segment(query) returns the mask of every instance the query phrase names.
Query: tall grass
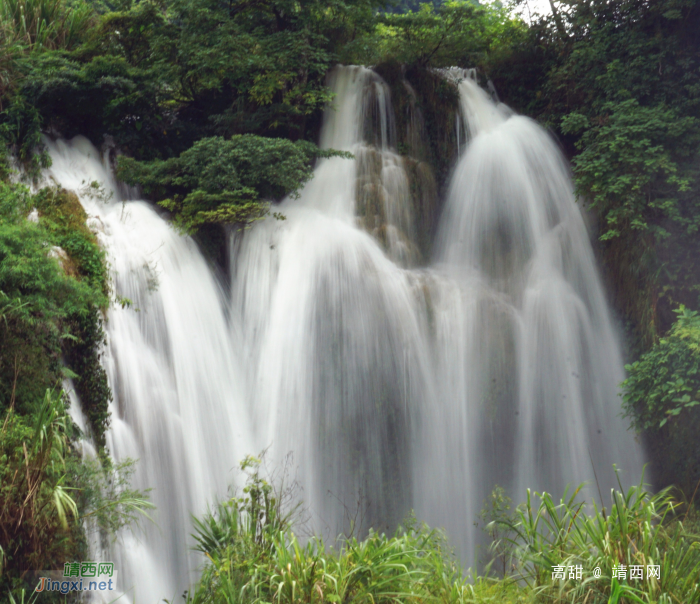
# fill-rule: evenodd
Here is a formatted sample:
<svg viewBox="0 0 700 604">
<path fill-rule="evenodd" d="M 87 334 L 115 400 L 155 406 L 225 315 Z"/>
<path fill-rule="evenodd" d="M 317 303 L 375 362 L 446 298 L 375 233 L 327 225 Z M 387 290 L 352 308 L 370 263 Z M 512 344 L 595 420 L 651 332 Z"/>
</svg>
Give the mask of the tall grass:
<svg viewBox="0 0 700 604">
<path fill-rule="evenodd" d="M 21 60 L 26 54 L 36 51 L 61 49 L 72 50 L 82 42 L 95 21 L 95 13 L 90 5 L 82 1 L 70 7 L 62 0 L 0 0 L 0 112 L 6 109 L 9 93 L 16 89 L 22 77 Z"/>
<path fill-rule="evenodd" d="M 499 555 L 509 554 L 506 576 L 499 579 L 465 575 L 453 555 L 443 534 L 410 520 L 392 536 L 371 532 L 366 539 L 344 538 L 330 546 L 317 536 L 302 544 L 291 530 L 290 516 L 280 516 L 279 498 L 274 497 L 272 487 L 254 470 L 243 495 L 218 505 L 214 511 L 195 523 L 197 546 L 208 558 L 203 577 L 187 600 L 191 604 L 399 604 L 438 603 L 442 604 L 511 603 L 522 602 L 608 604 L 636 603 L 649 604 L 700 604 L 700 544 L 698 536 L 687 527 L 668 489 L 653 495 L 645 491 L 643 484 L 627 489 L 612 489 L 610 508 L 587 505 L 579 499 L 581 487 L 564 494 L 557 504 L 548 493 L 528 495 L 512 516 L 504 515 L 496 521 L 504 530 L 490 532 L 507 536 L 494 545 Z M 613 577 L 613 568 L 622 564 L 644 566 L 645 575 L 642 581 Z M 582 566 L 582 579 L 552 580 L 553 566 L 575 567 Z M 646 565 L 659 565 L 660 578 L 646 578 Z M 600 569 L 600 577 L 593 575 L 596 568 Z"/>
<path fill-rule="evenodd" d="M 423 526 L 410 529 L 399 529 L 393 537 L 372 532 L 363 540 L 352 538 L 334 547 L 329 547 L 319 538 L 314 538 L 302 545 L 294 534 L 279 532 L 274 538 L 270 555 L 244 562 L 229 551 L 222 556 L 211 557 L 201 582 L 188 601 L 192 604 L 319 604 L 327 602 L 337 604 L 381 604 L 437 602 L 447 604 L 466 604 L 480 602 L 525 602 L 523 591 L 512 581 L 499 582 L 477 578 L 473 584 L 465 578 L 450 551 L 445 548 L 445 540 L 440 532 Z"/>
<path fill-rule="evenodd" d="M 473 602 L 520 602 L 521 590 L 512 582 L 496 582 L 489 579 L 477 579 L 473 584 L 466 580 L 442 533 L 410 520 L 392 536 L 371 532 L 364 540 L 353 537 L 339 539 L 331 547 L 317 536 L 302 544 L 291 530 L 294 509 L 281 505 L 283 497 L 259 474 L 259 461 L 248 457 L 243 466 L 250 471 L 243 495 L 218 504 L 213 511 L 194 521 L 197 549 L 205 554 L 208 561 L 200 581 L 187 600 L 191 604 L 312 604 L 319 603 L 350 604 L 373 604 L 441 602 L 447 604 L 465 604 Z"/>
<path fill-rule="evenodd" d="M 0 539 L 4 550 L 0 566 L 3 574 L 9 571 L 16 572 L 30 568 L 43 568 L 54 552 L 47 543 L 49 536 L 68 530 L 69 519 L 76 519 L 78 515 L 77 505 L 64 483 L 66 459 L 70 444 L 68 435 L 69 421 L 61 391 L 47 390 L 44 400 L 35 419 L 33 427 L 24 425 L 10 409 L 0 427 L 0 526 Z M 66 545 L 60 542 L 57 549 Z"/>
<path fill-rule="evenodd" d="M 668 488 L 652 495 L 644 489 L 643 482 L 625 491 L 618 479 L 619 489 L 611 489 L 609 507 L 588 506 L 578 499 L 582 486 L 568 493 L 557 504 L 548 493 L 532 495 L 528 489 L 526 502 L 517 509 L 515 520 L 503 522 L 514 536 L 508 539 L 513 547 L 512 578 L 523 582 L 545 602 L 623 602 L 700 604 L 700 537 L 685 526 L 683 515 L 676 515 L 680 505 L 674 501 Z M 574 567 L 578 565 L 583 567 L 583 579 L 553 580 L 553 566 Z M 644 579 L 630 579 L 629 566 L 643 566 Z M 628 572 L 625 580 L 614 576 L 614 568 L 624 564 Z M 647 566 L 660 566 L 660 578 L 647 577 Z M 597 567 L 600 577 L 593 576 Z"/>
<path fill-rule="evenodd" d="M 31 49 L 71 49 L 81 42 L 86 31 L 93 22 L 94 12 L 87 3 L 80 3 L 68 8 L 63 0 L 0 0 L 0 36 L 9 42 L 16 42 Z"/>
</svg>

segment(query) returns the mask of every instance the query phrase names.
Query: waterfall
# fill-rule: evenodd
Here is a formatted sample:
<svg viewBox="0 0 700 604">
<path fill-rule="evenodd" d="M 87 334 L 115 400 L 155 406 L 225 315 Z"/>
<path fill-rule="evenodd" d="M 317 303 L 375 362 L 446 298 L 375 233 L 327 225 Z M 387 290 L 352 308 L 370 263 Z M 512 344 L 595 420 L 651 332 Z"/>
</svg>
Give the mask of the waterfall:
<svg viewBox="0 0 700 604">
<path fill-rule="evenodd" d="M 194 579 L 202 560 L 190 551 L 191 514 L 201 514 L 214 497 L 224 495 L 229 484 L 235 483 L 237 462 L 253 450 L 241 368 L 225 308 L 223 292 L 193 241 L 176 233 L 147 202 L 121 200 L 120 191 L 95 148 L 83 137 L 69 142 L 47 143 L 53 163 L 46 176 L 63 186 L 77 192 L 108 255 L 114 291 L 122 302 L 111 305 L 106 322 L 107 342 L 103 357 L 113 395 L 107 445 L 114 459 L 139 459 L 132 483 L 135 488 L 152 489 L 150 497 L 157 507 L 154 517 L 156 523 L 142 522 L 143 531 L 124 531 L 115 547 L 99 555 L 114 561 L 119 573 L 119 586 L 132 601 L 151 602 L 178 598 Z M 105 193 L 96 197 L 90 183 L 101 182 Z"/>
<path fill-rule="evenodd" d="M 567 166 L 553 141 L 536 123 L 494 103 L 471 77 L 458 77 L 462 107 L 459 131 L 466 136 L 450 184 L 430 259 L 417 246 L 417 203 L 407 170 L 414 160 L 398 155 L 390 89 L 376 73 L 363 67 L 337 67 L 329 77 L 336 105 L 325 112 L 320 146 L 350 151 L 356 159 L 322 158 L 299 198 L 288 198 L 275 208 L 285 219 L 269 218 L 231 236 L 230 288 L 224 289 L 192 240 L 176 233 L 149 203 L 127 199 L 96 151 L 85 139 L 47 144 L 54 164 L 46 176 L 79 194 L 109 258 L 117 302 L 109 309 L 104 361 L 114 395 L 107 445 L 114 459 L 138 458 L 134 487 L 153 489 L 157 523 L 124 534 L 103 556 L 113 558 L 129 601 L 148 602 L 177 597 L 195 578 L 200 559 L 188 551 L 191 518 L 235 482 L 237 461 L 267 447 L 270 466 L 279 468 L 287 459 L 310 513 L 310 529 L 332 538 L 341 531 L 392 530 L 412 508 L 420 520 L 445 528 L 465 564 L 472 564 L 479 531 L 472 526 L 485 497 L 497 483 L 519 502 L 526 487 L 560 494 L 565 484 L 597 479 L 603 494 L 616 484 L 612 464 L 617 463 L 628 483 L 638 481 L 643 454 L 619 414 L 618 384 L 624 379 L 621 354 L 581 212 L 575 200 Z M 95 198 L 86 183 L 101 182 L 112 199 Z"/>
<path fill-rule="evenodd" d="M 372 71 L 357 66 L 333 71 L 330 85 L 339 92 L 337 108 L 325 111 L 321 146 L 350 151 L 356 156 L 355 162 L 340 158 L 322 159 L 299 199 L 288 199 L 277 208 L 286 217 L 284 221 L 268 220 L 245 233 L 232 249 L 234 272 L 231 302 L 231 315 L 239 317 L 250 379 L 248 399 L 253 406 L 254 425 L 277 462 L 292 452 L 314 529 L 334 536 L 356 517 L 377 528 L 392 527 L 409 511 L 413 482 L 411 458 L 413 454 L 411 418 L 426 396 L 430 363 L 424 314 L 419 311 L 416 293 L 420 278 L 402 268 L 398 242 L 409 239 L 404 229 L 411 223 L 407 181 L 400 159 L 391 148 L 393 126 L 388 88 Z M 390 230 L 395 236 L 382 238 Z"/>
<path fill-rule="evenodd" d="M 583 496 L 600 500 L 617 483 L 612 464 L 621 468 L 623 484 L 629 485 L 639 478 L 643 461 L 642 450 L 620 415 L 619 383 L 624 379 L 623 361 L 583 219 L 564 158 L 549 135 L 532 120 L 512 113 L 506 106 L 494 104 L 472 78 L 464 77 L 459 84 L 462 113 L 470 140 L 452 177 L 436 242 L 434 270 L 445 277 L 433 287 L 434 313 L 441 318 L 435 331 L 438 348 L 438 383 L 444 386 L 430 420 L 435 439 L 441 434 L 443 460 L 426 462 L 425 475 L 436 466 L 445 468 L 445 476 L 432 476 L 426 492 L 454 493 L 454 501 L 470 500 L 472 517 L 495 484 L 505 487 L 517 502 L 528 488 L 560 495 L 567 484 L 589 483 Z M 458 531 L 463 522 L 458 504 L 440 514 L 431 515 L 431 501 L 425 502 L 429 517 L 448 526 L 448 532 Z M 471 473 L 468 488 L 457 484 L 468 465 Z M 464 457 L 456 460 L 453 453 L 461 443 Z"/>
</svg>

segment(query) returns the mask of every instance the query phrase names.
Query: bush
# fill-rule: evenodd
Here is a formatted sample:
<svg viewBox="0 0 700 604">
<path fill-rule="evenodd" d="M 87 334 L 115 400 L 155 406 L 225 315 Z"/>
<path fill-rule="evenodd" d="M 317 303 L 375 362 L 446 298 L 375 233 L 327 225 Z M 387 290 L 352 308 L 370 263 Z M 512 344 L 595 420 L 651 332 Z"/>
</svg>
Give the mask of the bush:
<svg viewBox="0 0 700 604">
<path fill-rule="evenodd" d="M 668 334 L 636 362 L 626 366 L 629 376 L 623 383 L 623 405 L 626 415 L 631 418 L 634 427 L 647 436 L 654 461 L 655 479 L 660 485 L 677 484 L 690 498 L 700 480 L 700 451 L 697 444 L 697 435 L 700 428 L 700 317 L 697 312 L 682 307 L 676 311 L 677 319 Z"/>
<path fill-rule="evenodd" d="M 637 431 L 661 429 L 671 419 L 683 413 L 682 420 L 688 421 L 687 415 L 692 412 L 693 407 L 700 405 L 700 317 L 697 312 L 682 307 L 676 311 L 677 319 L 669 333 L 638 361 L 625 367 L 629 375 L 623 383 L 623 397 L 626 416 L 630 417 Z"/>
<path fill-rule="evenodd" d="M 151 196 L 173 213 L 174 223 L 186 232 L 195 232 L 201 225 L 221 223 L 248 223 L 267 214 L 268 202 L 289 194 L 294 195 L 312 176 L 311 160 L 317 157 L 348 156 L 350 154 L 329 150 L 320 150 L 314 144 L 304 141 L 292 142 L 286 139 L 275 139 L 248 134 L 235 136 L 227 140 L 221 137 L 203 138 L 177 158 L 172 158 L 165 161 L 141 162 L 125 157 L 119 157 L 117 175 L 128 184 L 141 186 L 146 194 Z"/>
<path fill-rule="evenodd" d="M 409 11 L 403 14 L 389 13 L 379 16 L 376 35 L 374 63 L 390 60 L 398 61 L 412 67 L 426 67 L 475 66 L 482 63 L 489 52 L 499 46 L 505 46 L 524 35 L 527 29 L 521 20 L 513 18 L 509 11 L 498 5 L 486 6 L 466 1 L 454 0 L 442 3 L 436 8 L 428 3 L 422 3 L 417 11 Z"/>
</svg>

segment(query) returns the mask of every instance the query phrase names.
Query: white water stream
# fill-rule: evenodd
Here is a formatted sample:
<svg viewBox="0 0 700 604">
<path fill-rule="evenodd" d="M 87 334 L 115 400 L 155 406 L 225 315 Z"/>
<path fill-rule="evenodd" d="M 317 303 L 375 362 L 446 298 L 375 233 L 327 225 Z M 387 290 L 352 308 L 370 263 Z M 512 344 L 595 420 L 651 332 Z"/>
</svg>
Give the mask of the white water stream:
<svg viewBox="0 0 700 604">
<path fill-rule="evenodd" d="M 180 596 L 194 578 L 201 560 L 189 553 L 190 513 L 200 513 L 237 478 L 234 468 L 244 456 L 270 446 L 269 461 L 274 468 L 291 452 L 313 529 L 334 537 L 356 517 L 362 528 L 392 529 L 410 510 L 432 525 L 445 527 L 467 564 L 473 563 L 478 530 L 472 525 L 486 495 L 499 483 L 519 502 L 526 487 L 560 494 L 565 484 L 594 480 L 594 468 L 604 494 L 614 485 L 613 462 L 623 469 L 627 482 L 638 481 L 643 454 L 619 414 L 618 384 L 623 378 L 622 360 L 584 223 L 563 158 L 548 135 L 532 121 L 495 105 L 468 77 L 459 84 L 469 141 L 453 174 L 429 268 L 419 268 L 414 210 L 404 161 L 397 153 L 388 87 L 369 69 L 345 66 L 330 75 L 337 108 L 326 112 L 320 146 L 352 151 L 357 159 L 322 159 L 299 199 L 287 199 L 277 208 L 287 219 L 269 219 L 231 238 L 231 291 L 224 291 L 192 240 L 176 234 L 147 202 L 123 200 L 96 150 L 84 139 L 48 144 L 54 164 L 47 174 L 64 187 L 81 192 L 87 183 L 98 180 L 115 196 L 107 202 L 80 195 L 108 253 L 116 293 L 133 301 L 131 307 L 112 306 L 108 316 L 105 362 L 114 396 L 108 446 L 113 457 L 140 459 L 133 486 L 152 489 L 157 523 L 123 535 L 102 557 L 113 559 L 130 602 L 151 603 Z"/>
</svg>

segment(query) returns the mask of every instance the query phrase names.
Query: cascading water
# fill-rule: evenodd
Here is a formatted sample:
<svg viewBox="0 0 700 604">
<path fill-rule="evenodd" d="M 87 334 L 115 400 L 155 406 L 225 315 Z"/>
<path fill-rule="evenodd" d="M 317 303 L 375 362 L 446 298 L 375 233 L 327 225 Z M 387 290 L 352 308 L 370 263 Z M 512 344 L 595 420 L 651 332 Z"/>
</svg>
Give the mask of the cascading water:
<svg viewBox="0 0 700 604">
<path fill-rule="evenodd" d="M 201 561 L 189 551 L 190 514 L 203 512 L 214 496 L 223 494 L 234 481 L 237 462 L 253 448 L 247 408 L 243 404 L 243 377 L 222 302 L 222 291 L 191 239 L 177 235 L 147 202 L 119 202 L 119 190 L 89 141 L 79 138 L 69 142 L 48 143 L 53 164 L 47 175 L 65 188 L 77 191 L 108 254 L 115 293 L 131 304 L 113 304 L 106 325 L 108 340 L 104 357 L 114 401 L 110 404 L 111 424 L 106 443 L 114 459 L 139 459 L 132 484 L 139 489 L 152 488 L 151 499 L 156 504 L 155 523 L 143 522 L 143 532 L 124 532 L 116 549 L 101 555 L 114 561 L 119 573 L 119 587 L 131 597 L 136 591 L 140 603 L 178 597 L 194 578 Z M 89 183 L 100 181 L 111 200 L 91 198 Z"/>
<path fill-rule="evenodd" d="M 231 311 L 240 314 L 248 358 L 253 361 L 254 389 L 248 393 L 276 457 L 295 451 L 307 500 L 331 532 L 347 528 L 347 506 L 353 512 L 360 492 L 366 497 L 367 526 L 390 526 L 412 507 L 430 523 L 446 527 L 467 561 L 473 561 L 472 521 L 495 483 L 517 497 L 528 487 L 561 493 L 566 484 L 599 478 L 602 489 L 615 485 L 612 464 L 618 463 L 634 481 L 641 467 L 641 452 L 618 415 L 617 387 L 623 377 L 622 362 L 583 221 L 563 159 L 550 138 L 536 123 L 492 102 L 470 77 L 459 78 L 462 113 L 470 142 L 455 171 L 438 235 L 433 268 L 413 270 L 367 218 L 368 193 L 389 207 L 401 207 L 406 218 L 390 222 L 391 211 L 373 216 L 396 231 L 395 241 L 414 237 L 410 198 L 400 186 L 388 186 L 385 171 L 391 165 L 391 182 L 407 182 L 403 165 L 391 150 L 388 87 L 366 68 L 344 68 L 334 72 L 332 84 L 339 93 L 339 110 L 326 112 L 322 145 L 354 152 L 357 165 L 336 158 L 322 163 L 299 200 L 289 199 L 279 207 L 288 220 L 258 225 L 234 248 L 235 275 Z M 383 178 L 368 182 L 367 157 L 375 157 Z M 366 123 L 379 123 L 368 137 Z"/>
<path fill-rule="evenodd" d="M 464 77 L 459 84 L 462 109 L 471 139 L 453 174 L 436 242 L 435 270 L 444 277 L 432 287 L 436 320 L 437 374 L 442 393 L 430 419 L 434 438 L 442 434 L 444 459 L 425 461 L 425 476 L 435 467 L 445 467 L 446 476 L 432 476 L 426 492 L 454 493 L 450 509 L 433 515 L 430 501 L 424 501 L 427 516 L 448 526 L 448 534 L 464 525 L 459 501 L 470 500 L 472 517 L 495 484 L 505 487 L 514 497 L 522 498 L 527 487 L 560 495 L 567 484 L 598 481 L 602 494 L 616 484 L 613 463 L 625 471 L 622 480 L 632 482 L 640 476 L 642 451 L 619 414 L 618 386 L 624 377 L 622 360 L 581 212 L 576 204 L 566 163 L 550 137 L 533 121 L 492 102 L 471 77 Z M 458 479 L 469 466 L 471 483 L 465 488 Z M 460 445 L 465 454 L 461 460 L 453 454 Z M 596 487 L 585 494 L 599 499 Z"/>
<path fill-rule="evenodd" d="M 417 308 L 415 292 L 419 279 L 390 260 L 407 260 L 395 243 L 406 239 L 411 222 L 406 175 L 401 166 L 401 158 L 389 150 L 392 128 L 388 90 L 373 71 L 354 67 L 335 70 L 330 84 L 338 93 L 338 108 L 326 111 L 321 146 L 354 152 L 357 162 L 336 158 L 321 161 L 299 199 L 288 199 L 279 208 L 286 221 L 269 220 L 253 228 L 233 250 L 234 273 L 231 313 L 240 317 L 245 351 L 251 377 L 248 398 L 254 406 L 256 426 L 269 446 L 274 460 L 294 451 L 306 502 L 310 505 L 316 528 L 334 534 L 346 527 L 346 515 L 365 517 L 365 523 L 377 527 L 391 526 L 408 511 L 413 490 L 411 464 L 413 436 L 410 419 L 421 402 L 430 398 L 425 391 L 430 366 L 424 316 Z M 373 144 L 365 142 L 366 130 L 376 133 Z M 384 241 L 389 257 L 369 233 Z M 381 232 L 393 231 L 394 237 L 381 238 Z"/>
<path fill-rule="evenodd" d="M 199 560 L 188 553 L 189 513 L 199 513 L 235 479 L 231 471 L 242 457 L 268 446 L 273 467 L 291 453 L 314 530 L 333 536 L 354 524 L 357 530 L 392 528 L 413 507 L 419 519 L 446 528 L 467 565 L 474 561 L 474 519 L 485 497 L 497 483 L 519 500 L 526 486 L 560 493 L 565 483 L 594 479 L 594 468 L 602 490 L 613 486 L 612 463 L 622 466 L 631 482 L 639 478 L 641 451 L 618 414 L 617 386 L 623 377 L 621 357 L 580 211 L 576 206 L 566 165 L 548 135 L 533 122 L 495 104 L 469 77 L 459 80 L 464 122 L 459 128 L 469 136 L 451 181 L 429 268 L 417 268 L 423 254 L 416 235 L 435 185 L 423 164 L 396 154 L 396 134 L 388 87 L 373 71 L 359 67 L 340 67 L 329 76 L 337 107 L 326 111 L 320 146 L 353 152 L 355 159 L 322 159 L 298 199 L 286 199 L 277 209 L 286 219 L 268 219 L 231 238 L 231 291 L 225 294 L 191 239 L 177 235 L 148 204 L 81 198 L 109 254 L 116 294 L 131 299 L 131 306 L 110 308 L 105 361 L 114 395 L 108 445 L 114 458 L 140 458 L 134 486 L 153 489 L 158 524 L 124 535 L 114 552 L 122 586 L 144 603 L 179 594 L 193 578 Z M 54 164 L 48 174 L 63 186 L 80 192 L 85 184 L 98 179 L 118 198 L 116 185 L 87 140 L 49 144 Z M 411 186 L 408 169 L 423 175 L 420 187 Z"/>
</svg>

